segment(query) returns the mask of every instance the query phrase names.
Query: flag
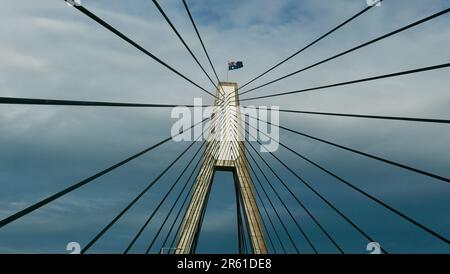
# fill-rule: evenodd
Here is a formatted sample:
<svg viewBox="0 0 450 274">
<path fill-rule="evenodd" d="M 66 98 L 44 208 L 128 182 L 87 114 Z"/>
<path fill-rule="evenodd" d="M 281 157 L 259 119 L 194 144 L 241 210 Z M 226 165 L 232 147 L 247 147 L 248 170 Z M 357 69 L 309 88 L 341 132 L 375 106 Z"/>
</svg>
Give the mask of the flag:
<svg viewBox="0 0 450 274">
<path fill-rule="evenodd" d="M 241 61 L 229 61 L 228 64 L 228 70 L 233 70 L 238 69 L 243 67 L 243 62 Z"/>
</svg>

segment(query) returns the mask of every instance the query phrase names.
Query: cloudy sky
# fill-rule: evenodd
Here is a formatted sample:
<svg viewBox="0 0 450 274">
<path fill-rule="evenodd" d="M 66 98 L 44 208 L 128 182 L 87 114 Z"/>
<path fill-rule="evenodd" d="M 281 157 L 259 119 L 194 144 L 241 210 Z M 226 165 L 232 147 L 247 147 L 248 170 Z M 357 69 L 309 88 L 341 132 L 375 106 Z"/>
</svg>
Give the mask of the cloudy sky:
<svg viewBox="0 0 450 274">
<path fill-rule="evenodd" d="M 205 103 L 212 103 L 212 98 L 172 73 L 61 0 L 0 0 L 0 96 L 149 103 L 193 104 L 193 97 L 201 97 Z M 4 218 L 169 136 L 173 120 L 168 109 L 105 108 L 1 105 L 0 113 L 0 218 Z M 228 80 L 242 84 L 364 8 L 366 0 L 244 0 L 189 0 L 189 5 L 220 78 L 227 81 L 227 60 L 242 60 L 245 68 L 228 73 Z M 74 241 L 85 244 L 174 159 L 189 144 L 171 142 L 0 230 L 0 253 L 41 252 L 66 253 L 66 243 Z M 450 186 L 443 182 L 409 172 L 282 131 L 280 141 L 450 239 Z M 447 125 L 286 114 L 281 114 L 279 124 L 450 178 L 450 129 Z M 276 106 L 287 109 L 420 117 L 448 119 L 450 115 L 449 69 L 435 71 L 301 94 L 245 102 L 245 104 Z M 450 61 L 450 18 L 448 14 L 320 66 L 253 92 L 242 98 L 304 88 L 445 63 Z M 386 249 L 394 253 L 438 252 L 450 253 L 449 247 L 281 148 L 276 154 L 307 180 Z M 448 0 L 385 0 L 381 6 L 373 9 L 308 50 L 254 83 L 254 86 L 299 69 L 449 7 Z M 213 92 L 212 86 L 153 5 L 152 1 L 84 0 L 84 6 L 202 86 Z M 236 226 L 233 187 L 230 174 L 217 173 L 199 244 L 199 252 L 236 252 Z M 201 144 L 197 145 L 92 248 L 91 252 L 121 253 Z M 347 253 L 365 253 L 367 241 L 269 155 L 263 155 L 333 236 Z M 277 180 L 269 174 L 284 200 L 320 252 L 335 253 L 335 248 Z M 161 5 L 202 63 L 211 71 L 180 0 L 160 0 Z M 171 206 L 167 202 L 135 244 L 131 252 L 144 252 Z M 272 195 L 274 202 L 301 252 L 313 252 L 277 199 Z M 275 221 L 275 226 L 290 253 L 294 250 L 280 224 Z M 152 252 L 159 252 L 161 236 Z"/>
</svg>

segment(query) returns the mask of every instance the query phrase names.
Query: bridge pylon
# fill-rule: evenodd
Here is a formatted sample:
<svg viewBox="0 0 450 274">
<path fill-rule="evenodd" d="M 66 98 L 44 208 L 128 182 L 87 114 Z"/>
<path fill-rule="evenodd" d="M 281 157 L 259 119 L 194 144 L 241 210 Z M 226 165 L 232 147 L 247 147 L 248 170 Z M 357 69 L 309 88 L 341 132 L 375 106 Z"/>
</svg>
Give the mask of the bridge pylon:
<svg viewBox="0 0 450 274">
<path fill-rule="evenodd" d="M 180 254 L 186 254 L 195 253 L 198 239 L 210 192 L 215 171 L 220 170 L 233 171 L 237 196 L 238 216 L 242 207 L 243 217 L 254 254 L 267 254 L 267 249 L 264 237 L 263 224 L 256 200 L 253 182 L 249 172 L 249 165 L 246 157 L 240 115 L 238 89 L 236 83 L 226 82 L 219 82 L 214 109 L 212 114 L 207 146 L 203 156 L 201 167 L 195 181 L 194 189 L 188 206 L 182 221 L 175 253 Z"/>
</svg>

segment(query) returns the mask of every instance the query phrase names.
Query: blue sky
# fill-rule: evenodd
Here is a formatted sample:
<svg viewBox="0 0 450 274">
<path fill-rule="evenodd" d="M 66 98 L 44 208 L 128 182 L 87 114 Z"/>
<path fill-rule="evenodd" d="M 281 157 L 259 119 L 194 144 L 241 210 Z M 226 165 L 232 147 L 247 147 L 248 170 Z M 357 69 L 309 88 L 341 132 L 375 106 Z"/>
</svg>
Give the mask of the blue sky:
<svg viewBox="0 0 450 274">
<path fill-rule="evenodd" d="M 24 1 L 0 0 L 0 88 L 1 96 L 85 100 L 193 104 L 193 97 L 202 97 L 207 104 L 211 98 L 148 58 L 60 0 Z M 109 166 L 168 136 L 173 122 L 168 109 L 128 109 L 1 105 L 0 113 L 0 219 Z M 281 0 L 210 1 L 190 0 L 189 4 L 221 80 L 226 78 L 227 60 L 244 60 L 244 69 L 229 73 L 229 80 L 242 84 L 365 7 L 365 0 L 315 1 Z M 66 253 L 65 245 L 74 240 L 84 245 L 105 225 L 188 144 L 171 142 L 0 230 L 0 253 Z M 351 182 L 449 238 L 450 234 L 450 187 L 446 184 L 281 131 L 281 141 L 337 173 Z M 450 129 L 444 125 L 281 114 L 280 124 L 450 178 Z M 449 71 L 436 71 L 302 94 L 252 101 L 256 105 L 274 105 L 286 109 L 440 118 L 450 118 Z M 445 63 L 450 59 L 450 16 L 446 15 L 343 57 L 252 93 L 262 95 Z M 303 176 L 386 248 L 394 253 L 438 252 L 450 254 L 450 248 L 407 223 L 284 150 L 280 149 L 276 154 Z M 255 83 L 260 84 L 318 61 L 448 7 L 448 0 L 387 0 L 382 4 Z M 213 88 L 150 1 L 85 1 L 83 5 L 203 86 Z M 193 150 L 92 248 L 92 252 L 118 253 L 123 251 L 159 200 L 193 154 Z M 328 208 L 269 155 L 263 155 L 331 233 L 347 252 L 365 254 L 366 240 Z M 213 200 L 205 220 L 204 239 L 219 238 L 223 250 L 236 250 L 233 198 L 212 194 Z M 180 0 L 160 1 L 161 5 L 203 64 L 208 64 Z M 273 176 L 269 175 L 289 207 L 322 252 L 337 252 L 330 243 Z M 168 202 L 133 247 L 132 252 L 143 252 L 168 211 Z M 297 243 L 306 252 L 312 252 L 286 213 L 279 209 Z M 227 174 L 219 174 L 213 183 L 231 185 Z M 217 250 L 217 245 L 202 244 L 203 253 Z M 287 236 L 281 233 L 282 240 L 289 246 Z"/>
</svg>

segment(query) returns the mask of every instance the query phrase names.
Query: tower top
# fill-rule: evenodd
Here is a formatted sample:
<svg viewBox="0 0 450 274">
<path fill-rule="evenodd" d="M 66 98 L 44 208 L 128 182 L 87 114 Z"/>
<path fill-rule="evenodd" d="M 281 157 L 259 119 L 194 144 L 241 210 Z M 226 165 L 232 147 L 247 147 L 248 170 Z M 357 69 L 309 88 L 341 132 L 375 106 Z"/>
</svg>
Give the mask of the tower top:
<svg viewBox="0 0 450 274">
<path fill-rule="evenodd" d="M 219 84 L 219 86 L 233 86 L 237 89 L 238 86 L 236 82 L 232 82 L 220 81 Z"/>
</svg>

